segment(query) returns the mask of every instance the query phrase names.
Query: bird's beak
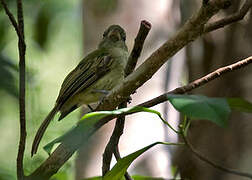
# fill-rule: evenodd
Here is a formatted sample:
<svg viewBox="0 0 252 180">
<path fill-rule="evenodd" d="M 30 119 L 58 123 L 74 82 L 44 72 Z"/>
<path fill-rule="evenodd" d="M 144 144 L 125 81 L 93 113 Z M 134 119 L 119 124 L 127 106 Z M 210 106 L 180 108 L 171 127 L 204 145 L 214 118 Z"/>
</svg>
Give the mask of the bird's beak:
<svg viewBox="0 0 252 180">
<path fill-rule="evenodd" d="M 113 41 L 115 42 L 121 40 L 120 32 L 116 29 L 115 29 L 110 32 L 109 33 L 108 37 Z"/>
</svg>

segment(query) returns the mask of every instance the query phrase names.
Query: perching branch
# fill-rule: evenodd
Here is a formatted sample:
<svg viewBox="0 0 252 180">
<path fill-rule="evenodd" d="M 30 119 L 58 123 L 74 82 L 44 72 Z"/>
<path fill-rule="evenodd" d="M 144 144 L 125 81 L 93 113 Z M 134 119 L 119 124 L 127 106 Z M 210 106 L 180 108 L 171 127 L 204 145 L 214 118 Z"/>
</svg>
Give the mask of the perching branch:
<svg viewBox="0 0 252 180">
<path fill-rule="evenodd" d="M 242 7 L 241 8 L 238 12 L 229 16 L 214 22 L 207 24 L 204 29 L 204 33 L 207 33 L 213 31 L 217 29 L 222 28 L 225 26 L 241 20 L 243 19 L 248 12 L 252 6 L 252 0 L 246 0 Z"/>
<path fill-rule="evenodd" d="M 147 107 L 151 107 L 164 102 L 167 101 L 167 95 L 172 94 L 183 94 L 191 91 L 192 90 L 202 86 L 219 77 L 220 77 L 225 74 L 232 71 L 237 70 L 246 66 L 252 63 L 252 56 L 249 57 L 243 60 L 241 60 L 233 64 L 220 68 L 209 74 L 192 82 L 187 85 L 180 87 L 161 95 L 153 99 L 138 105 L 139 106 Z"/>
<path fill-rule="evenodd" d="M 190 143 L 185 135 L 185 134 L 181 133 L 183 134 L 181 134 L 186 146 L 187 146 L 194 155 L 201 160 L 205 162 L 213 167 L 222 171 L 228 173 L 239 176 L 244 177 L 246 177 L 252 179 L 252 174 L 247 173 L 243 172 L 242 172 L 225 167 L 224 167 L 220 165 L 215 162 L 214 162 L 204 155 L 202 154 L 194 148 L 192 144 Z"/>
<path fill-rule="evenodd" d="M 118 148 L 119 140 L 123 132 L 125 121 L 125 116 L 119 116 L 117 120 L 112 134 L 103 154 L 103 159 L 102 174 L 103 176 L 110 170 L 110 166 L 113 152 L 116 155 L 117 152 L 119 155 L 119 146 Z M 143 46 L 145 40 L 151 28 L 151 24 L 150 23 L 146 21 L 142 21 L 140 25 L 140 28 L 137 35 L 135 39 L 135 43 L 128 60 L 125 70 L 125 76 L 128 76 L 134 70 L 141 53 Z M 119 105 L 119 108 L 123 108 L 127 107 L 127 102 L 125 101 Z M 125 178 L 126 180 L 130 180 L 132 179 L 128 173 L 126 171 Z"/>
<path fill-rule="evenodd" d="M 213 0 L 203 4 L 199 11 L 194 14 L 186 23 L 180 30 L 179 32 L 166 42 L 147 59 L 136 71 L 131 74 L 105 98 L 103 102 L 99 106 L 97 110 L 111 110 L 115 108 L 122 102 L 126 100 L 128 96 L 134 92 L 138 88 L 153 76 L 157 70 L 175 54 L 181 49 L 191 42 L 196 39 L 204 33 L 204 26 L 212 16 L 214 16 L 219 10 L 227 7 L 229 0 Z M 28 177 L 31 179 L 35 177 L 42 177 L 36 180 L 42 180 L 49 179 L 53 174 L 57 172 L 62 165 L 69 159 L 82 143 L 86 141 L 90 136 L 106 123 L 116 116 L 110 116 L 109 118 L 105 118 L 101 120 L 95 124 L 95 128 L 91 130 L 86 132 L 82 132 L 76 131 L 76 138 L 74 142 L 71 140 L 67 140 L 61 143 L 56 149 L 41 166 L 33 173 Z M 192 88 L 187 91 L 194 89 Z"/>
</svg>

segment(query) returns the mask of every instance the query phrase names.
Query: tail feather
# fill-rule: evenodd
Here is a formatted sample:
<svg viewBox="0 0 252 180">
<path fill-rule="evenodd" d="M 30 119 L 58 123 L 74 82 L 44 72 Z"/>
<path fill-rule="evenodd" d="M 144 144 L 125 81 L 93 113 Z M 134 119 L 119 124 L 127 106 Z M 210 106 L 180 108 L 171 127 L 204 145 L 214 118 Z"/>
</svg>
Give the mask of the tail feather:
<svg viewBox="0 0 252 180">
<path fill-rule="evenodd" d="M 39 144 L 47 128 L 51 121 L 54 117 L 55 115 L 58 111 L 58 109 L 56 105 L 50 112 L 40 126 L 33 141 L 31 153 L 31 155 L 32 157 L 35 153 L 36 154 Z"/>
</svg>

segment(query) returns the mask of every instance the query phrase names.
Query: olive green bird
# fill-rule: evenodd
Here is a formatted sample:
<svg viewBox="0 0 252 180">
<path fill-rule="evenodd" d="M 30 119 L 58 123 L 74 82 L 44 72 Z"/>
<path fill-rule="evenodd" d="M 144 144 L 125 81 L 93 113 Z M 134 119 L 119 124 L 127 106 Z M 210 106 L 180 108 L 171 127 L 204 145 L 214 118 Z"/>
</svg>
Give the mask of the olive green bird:
<svg viewBox="0 0 252 180">
<path fill-rule="evenodd" d="M 66 116 L 74 110 L 82 105 L 88 105 L 88 104 L 100 101 L 104 96 L 104 93 L 112 89 L 124 79 L 124 69 L 126 65 L 128 57 L 128 51 L 127 47 L 125 43 L 126 38 L 126 34 L 124 30 L 118 25 L 112 25 L 104 32 L 102 41 L 99 44 L 97 49 L 89 54 L 78 64 L 76 68 L 71 71 L 64 80 L 54 107 L 53 108 L 45 119 L 40 126 L 33 141 L 31 155 L 36 154 L 39 144 L 50 122 L 54 117 L 57 112 L 61 113 L 59 120 L 63 119 Z"/>
</svg>

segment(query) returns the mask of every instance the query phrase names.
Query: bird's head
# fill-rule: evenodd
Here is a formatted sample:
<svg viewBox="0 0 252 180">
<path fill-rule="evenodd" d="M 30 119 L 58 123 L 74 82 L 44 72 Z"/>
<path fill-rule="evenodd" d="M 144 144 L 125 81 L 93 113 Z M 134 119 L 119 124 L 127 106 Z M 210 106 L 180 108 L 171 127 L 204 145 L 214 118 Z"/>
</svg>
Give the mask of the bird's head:
<svg viewBox="0 0 252 180">
<path fill-rule="evenodd" d="M 99 47 L 111 47 L 109 46 L 124 48 L 126 47 L 127 49 L 125 42 L 126 38 L 126 34 L 123 28 L 118 25 L 111 25 L 108 29 L 107 28 L 103 34 L 103 38 L 100 44 L 99 43 Z"/>
</svg>

